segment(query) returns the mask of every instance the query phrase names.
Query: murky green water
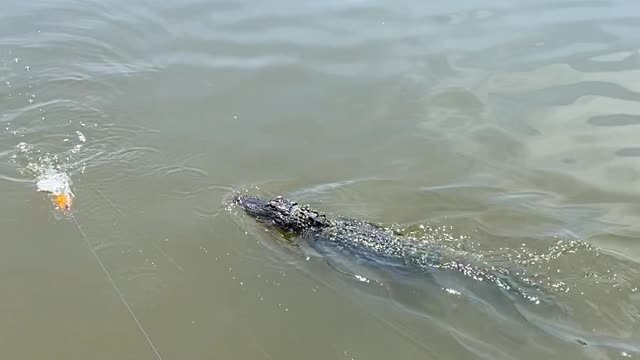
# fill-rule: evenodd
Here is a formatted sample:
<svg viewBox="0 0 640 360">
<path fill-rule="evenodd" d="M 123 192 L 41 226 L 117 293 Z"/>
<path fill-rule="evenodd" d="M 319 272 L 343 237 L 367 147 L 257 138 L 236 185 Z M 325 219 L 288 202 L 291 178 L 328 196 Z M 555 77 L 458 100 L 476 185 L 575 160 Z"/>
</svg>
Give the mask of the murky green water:
<svg viewBox="0 0 640 360">
<path fill-rule="evenodd" d="M 6 2 L 0 16 L 0 193 L 2 197 L 0 256 L 0 349 L 6 359 L 152 359 L 157 358 L 91 252 L 97 254 L 163 359 L 613 359 L 640 356 L 640 40 L 640 6 L 631 1 L 451 1 L 440 4 L 421 1 L 277 1 L 57 1 Z M 484 291 L 483 284 L 464 282 L 461 292 L 440 285 L 434 277 L 405 280 L 376 268 L 362 281 L 342 273 L 326 259 L 302 253 L 233 209 L 227 210 L 227 199 L 238 189 L 263 196 L 285 195 L 327 212 L 403 227 L 417 235 L 495 263 L 510 264 L 541 280 L 553 299 L 552 305 L 519 302 Z M 56 210 L 36 182 L 50 172 L 68 175 L 74 198 L 72 211 L 92 247 L 88 247 L 70 215 Z"/>
</svg>

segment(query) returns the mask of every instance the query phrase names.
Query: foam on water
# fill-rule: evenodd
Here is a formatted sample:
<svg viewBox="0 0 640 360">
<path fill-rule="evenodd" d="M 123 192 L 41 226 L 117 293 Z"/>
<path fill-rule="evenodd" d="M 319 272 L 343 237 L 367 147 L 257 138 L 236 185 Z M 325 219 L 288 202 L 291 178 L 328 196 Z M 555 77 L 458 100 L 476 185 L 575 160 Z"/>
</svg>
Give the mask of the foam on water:
<svg viewBox="0 0 640 360">
<path fill-rule="evenodd" d="M 56 195 L 63 194 L 72 195 L 71 186 L 71 180 L 68 174 L 52 168 L 49 168 L 42 173 L 36 180 L 37 191 L 49 193 Z"/>
<path fill-rule="evenodd" d="M 55 196 L 63 194 L 73 199 L 74 195 L 71 189 L 72 183 L 69 171 L 72 167 L 73 159 L 79 154 L 86 142 L 86 136 L 80 131 L 76 131 L 77 141 L 72 148 L 61 154 L 53 154 L 48 152 L 44 152 L 33 145 L 25 142 L 21 142 L 16 145 L 16 152 L 12 156 L 12 160 L 19 163 L 23 162 L 25 165 L 19 169 L 24 175 L 28 174 L 35 177 L 36 187 L 37 191 L 46 193 Z M 70 140 L 66 138 L 62 141 L 67 142 Z"/>
</svg>

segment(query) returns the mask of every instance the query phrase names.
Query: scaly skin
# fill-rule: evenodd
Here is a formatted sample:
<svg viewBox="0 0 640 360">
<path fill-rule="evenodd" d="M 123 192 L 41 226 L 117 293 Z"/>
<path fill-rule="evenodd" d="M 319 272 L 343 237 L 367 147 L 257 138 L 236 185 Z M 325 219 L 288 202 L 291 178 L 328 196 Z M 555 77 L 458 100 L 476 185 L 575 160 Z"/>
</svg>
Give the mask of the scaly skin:
<svg viewBox="0 0 640 360">
<path fill-rule="evenodd" d="M 238 195 L 233 199 L 248 215 L 267 225 L 306 240 L 314 247 L 328 246 L 348 253 L 356 257 L 376 263 L 420 271 L 437 269 L 457 271 L 477 280 L 492 282 L 505 290 L 517 293 L 529 300 L 536 303 L 540 300 L 524 291 L 525 287 L 533 288 L 536 286 L 523 279 L 513 280 L 506 269 L 484 266 L 474 266 L 471 261 L 452 250 L 434 246 L 425 246 L 415 239 L 406 237 L 391 230 L 368 222 L 345 218 L 331 219 L 315 210 L 280 197 L 268 200 L 250 196 Z"/>
</svg>

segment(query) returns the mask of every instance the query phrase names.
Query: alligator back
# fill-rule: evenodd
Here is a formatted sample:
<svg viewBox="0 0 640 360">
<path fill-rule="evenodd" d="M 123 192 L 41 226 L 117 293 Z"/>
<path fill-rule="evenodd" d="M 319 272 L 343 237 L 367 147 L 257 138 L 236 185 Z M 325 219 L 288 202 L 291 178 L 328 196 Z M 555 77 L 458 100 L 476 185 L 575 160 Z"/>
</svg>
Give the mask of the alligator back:
<svg viewBox="0 0 640 360">
<path fill-rule="evenodd" d="M 378 266 L 382 266 L 403 274 L 421 274 L 434 271 L 454 271 L 474 280 L 492 283 L 507 292 L 517 294 L 530 301 L 537 303 L 543 299 L 543 293 L 535 285 L 513 275 L 508 269 L 482 264 L 461 252 L 442 246 L 427 244 L 411 237 L 406 237 L 390 229 L 368 222 L 346 218 L 332 219 L 332 225 L 328 227 L 319 229 L 313 229 L 302 234 L 311 247 L 324 254 L 337 253 L 351 257 L 356 261 Z"/>
</svg>

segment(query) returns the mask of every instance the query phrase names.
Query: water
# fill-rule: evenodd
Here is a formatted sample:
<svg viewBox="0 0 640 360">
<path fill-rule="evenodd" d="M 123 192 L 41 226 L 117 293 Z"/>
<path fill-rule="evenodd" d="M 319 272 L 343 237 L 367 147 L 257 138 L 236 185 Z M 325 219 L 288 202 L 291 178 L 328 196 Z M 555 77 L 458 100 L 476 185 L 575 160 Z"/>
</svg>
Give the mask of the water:
<svg viewBox="0 0 640 360">
<path fill-rule="evenodd" d="M 1 207 L 0 280 L 2 287 L 0 345 L 4 357 L 14 359 L 154 359 L 154 355 L 67 213 L 58 212 L 43 190 L 70 191 L 75 196 L 71 212 L 164 359 L 542 359 L 615 359 L 640 357 L 640 241 L 640 144 L 640 6 L 631 1 L 451 1 L 440 4 L 421 1 L 258 1 L 57 1 L 5 2 L 0 18 L 0 191 L 6 205 Z M 344 215 L 401 227 L 415 235 L 500 265 L 511 264 L 539 277 L 549 291 L 554 303 L 534 305 L 501 296 L 480 283 L 444 274 L 415 279 L 303 252 L 226 205 L 236 189 L 263 196 L 286 195 L 331 214 Z"/>
</svg>

